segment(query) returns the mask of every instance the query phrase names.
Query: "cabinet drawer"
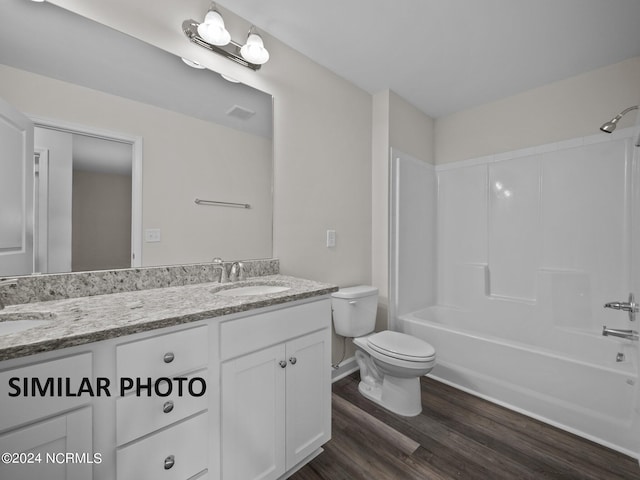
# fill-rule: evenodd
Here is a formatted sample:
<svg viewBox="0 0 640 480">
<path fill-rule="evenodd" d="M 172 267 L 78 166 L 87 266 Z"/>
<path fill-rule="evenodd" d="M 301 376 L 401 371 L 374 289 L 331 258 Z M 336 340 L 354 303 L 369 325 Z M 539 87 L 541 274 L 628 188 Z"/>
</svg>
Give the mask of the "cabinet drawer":
<svg viewBox="0 0 640 480">
<path fill-rule="evenodd" d="M 223 322 L 220 327 L 220 351 L 221 359 L 224 360 L 238 356 L 320 329 L 329 326 L 331 321 L 331 301 L 326 299 L 305 304 Z"/>
<path fill-rule="evenodd" d="M 206 412 L 192 418 L 126 447 L 119 449 L 116 455 L 118 480 L 184 480 L 197 475 L 207 468 L 208 449 L 207 430 L 208 421 Z"/>
<path fill-rule="evenodd" d="M 118 378 L 128 377 L 133 379 L 140 378 L 153 378 L 166 377 L 206 367 L 208 362 L 208 327 L 205 325 L 193 328 L 119 345 L 116 349 L 117 372 Z"/>
<path fill-rule="evenodd" d="M 0 372 L 0 431 L 88 403 L 93 399 L 89 391 L 77 396 L 83 377 L 89 379 L 87 383 L 91 389 L 97 390 L 97 383 L 92 377 L 92 354 L 88 352 L 57 359 L 45 361 Z M 16 388 L 12 387 L 9 383 L 14 376 L 19 380 L 11 382 Z M 98 391 L 93 392 L 97 397 Z"/>
<path fill-rule="evenodd" d="M 186 382 L 181 396 L 175 383 L 171 395 L 165 397 L 151 396 L 142 396 L 130 395 L 118 398 L 116 402 L 117 445 L 121 445 L 188 417 L 207 408 L 208 395 L 196 396 L 189 395 Z M 202 370 L 187 376 L 187 378 L 200 377 L 206 382 L 208 378 L 207 370 Z M 193 385 L 198 389 L 196 393 L 200 392 L 201 383 L 197 383 Z"/>
</svg>

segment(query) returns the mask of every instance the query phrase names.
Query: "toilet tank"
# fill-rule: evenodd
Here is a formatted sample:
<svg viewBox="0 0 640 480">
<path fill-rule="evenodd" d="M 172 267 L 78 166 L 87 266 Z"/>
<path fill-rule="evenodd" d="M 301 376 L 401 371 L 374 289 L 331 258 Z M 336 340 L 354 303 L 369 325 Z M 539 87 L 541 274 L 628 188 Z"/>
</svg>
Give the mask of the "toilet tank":
<svg viewBox="0 0 640 480">
<path fill-rule="evenodd" d="M 378 296 L 378 289 L 371 286 L 356 286 L 339 289 L 341 290 L 332 294 L 332 305 L 333 321 L 336 334 L 346 337 L 359 337 L 365 335 L 374 331 L 376 319 Z"/>
</svg>

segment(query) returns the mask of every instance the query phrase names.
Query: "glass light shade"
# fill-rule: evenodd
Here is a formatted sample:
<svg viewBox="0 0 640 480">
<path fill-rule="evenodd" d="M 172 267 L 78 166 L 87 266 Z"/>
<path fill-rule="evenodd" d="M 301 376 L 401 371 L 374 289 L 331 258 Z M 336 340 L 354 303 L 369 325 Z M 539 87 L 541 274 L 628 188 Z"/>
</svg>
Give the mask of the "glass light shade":
<svg viewBox="0 0 640 480">
<path fill-rule="evenodd" d="M 197 27 L 198 35 L 209 44 L 220 46 L 226 45 L 231 41 L 230 33 L 226 30 L 223 19 L 219 13 L 211 9 L 206 15 L 203 23 L 202 23 Z"/>
<path fill-rule="evenodd" d="M 187 65 L 193 68 L 198 69 L 204 69 L 207 68 L 197 62 L 194 61 L 183 57 L 181 57 L 182 61 Z"/>
<path fill-rule="evenodd" d="M 266 63 L 269 59 L 269 53 L 264 46 L 262 38 L 258 34 L 252 33 L 248 37 L 246 43 L 241 47 L 240 52 L 243 58 L 249 62 L 258 65 Z"/>
</svg>

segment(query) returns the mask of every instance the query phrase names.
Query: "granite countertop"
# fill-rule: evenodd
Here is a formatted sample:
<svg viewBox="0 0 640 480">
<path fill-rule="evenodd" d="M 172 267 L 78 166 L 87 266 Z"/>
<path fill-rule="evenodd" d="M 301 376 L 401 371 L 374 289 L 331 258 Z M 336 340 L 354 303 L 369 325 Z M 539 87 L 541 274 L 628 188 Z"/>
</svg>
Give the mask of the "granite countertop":
<svg viewBox="0 0 640 480">
<path fill-rule="evenodd" d="M 7 306 L 4 310 L 0 310 L 0 322 L 46 320 L 38 322 L 36 326 L 17 332 L 0 335 L 0 361 L 122 336 L 255 309 L 327 294 L 337 291 L 337 286 L 281 275 L 267 275 L 232 283 L 206 283 L 84 297 Z M 288 286 L 286 291 L 262 295 L 235 296 L 215 295 L 216 292 L 242 286 L 262 285 Z"/>
</svg>

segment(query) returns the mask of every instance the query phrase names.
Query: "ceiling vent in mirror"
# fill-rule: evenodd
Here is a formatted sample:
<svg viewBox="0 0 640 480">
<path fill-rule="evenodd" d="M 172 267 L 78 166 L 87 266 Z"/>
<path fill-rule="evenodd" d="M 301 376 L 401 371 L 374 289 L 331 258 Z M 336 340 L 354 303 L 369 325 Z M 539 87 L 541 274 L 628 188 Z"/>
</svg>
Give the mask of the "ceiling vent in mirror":
<svg viewBox="0 0 640 480">
<path fill-rule="evenodd" d="M 263 40 L 253 25 L 249 31 L 244 45 L 233 41 L 225 27 L 223 19 L 213 3 L 201 23 L 191 19 L 185 20 L 182 25 L 183 32 L 191 42 L 223 56 L 252 70 L 257 70 L 269 60 L 269 52 L 264 46 Z"/>
<path fill-rule="evenodd" d="M 243 120 L 247 120 L 255 114 L 256 112 L 238 105 L 235 105 L 229 109 L 226 113 L 229 116 Z"/>
</svg>

